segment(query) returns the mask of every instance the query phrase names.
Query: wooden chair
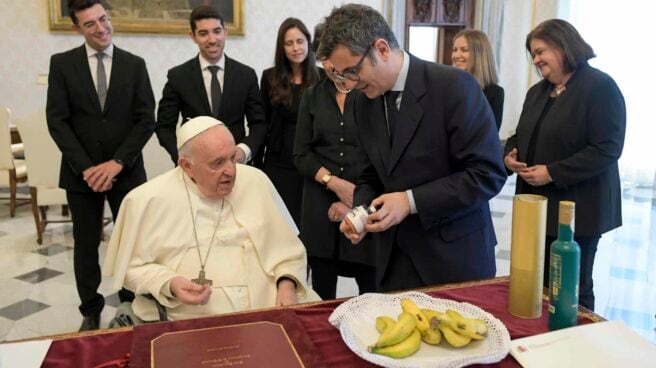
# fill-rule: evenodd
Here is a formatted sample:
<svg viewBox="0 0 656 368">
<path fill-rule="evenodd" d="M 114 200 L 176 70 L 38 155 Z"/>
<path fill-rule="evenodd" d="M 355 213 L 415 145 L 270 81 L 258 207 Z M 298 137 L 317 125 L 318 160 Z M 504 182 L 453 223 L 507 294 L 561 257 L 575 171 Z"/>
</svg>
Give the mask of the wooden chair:
<svg viewBox="0 0 656 368">
<path fill-rule="evenodd" d="M 17 205 L 27 204 L 31 199 L 17 199 L 17 184 L 27 181 L 27 168 L 24 160 L 15 159 L 14 155 L 14 151 L 19 151 L 22 147 L 19 145 L 12 146 L 10 126 L 11 114 L 11 110 L 3 106 L 0 110 L 0 186 L 9 188 L 10 193 L 9 197 L 2 198 L 10 200 L 10 216 L 14 218 Z"/>
<path fill-rule="evenodd" d="M 48 206 L 63 205 L 62 216 L 68 216 L 67 200 L 65 191 L 58 187 L 59 171 L 61 159 L 61 153 L 49 134 L 44 113 L 39 113 L 36 117 L 15 121 L 22 138 L 28 170 L 28 183 L 32 200 L 32 209 L 37 231 L 37 243 L 42 245 L 43 233 L 48 223 L 54 223 L 71 222 L 71 219 L 49 220 L 47 214 Z"/>
</svg>

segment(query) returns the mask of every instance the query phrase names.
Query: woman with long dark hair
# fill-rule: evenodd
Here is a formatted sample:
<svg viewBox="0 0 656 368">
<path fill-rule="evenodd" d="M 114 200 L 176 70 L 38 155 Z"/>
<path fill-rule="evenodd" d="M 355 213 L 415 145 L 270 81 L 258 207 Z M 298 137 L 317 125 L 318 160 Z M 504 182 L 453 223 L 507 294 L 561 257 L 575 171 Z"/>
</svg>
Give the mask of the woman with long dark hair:
<svg viewBox="0 0 656 368">
<path fill-rule="evenodd" d="M 263 156 L 256 162 L 270 178 L 279 193 L 297 225 L 300 225 L 301 202 L 303 186 L 303 180 L 296 170 L 293 160 L 293 149 L 299 103 L 303 92 L 319 80 L 319 73 L 315 63 L 314 54 L 310 48 L 311 36 L 303 22 L 296 18 L 287 18 L 280 26 L 277 36 L 274 67 L 264 70 L 261 81 L 261 94 L 268 126 L 268 133 Z"/>
</svg>

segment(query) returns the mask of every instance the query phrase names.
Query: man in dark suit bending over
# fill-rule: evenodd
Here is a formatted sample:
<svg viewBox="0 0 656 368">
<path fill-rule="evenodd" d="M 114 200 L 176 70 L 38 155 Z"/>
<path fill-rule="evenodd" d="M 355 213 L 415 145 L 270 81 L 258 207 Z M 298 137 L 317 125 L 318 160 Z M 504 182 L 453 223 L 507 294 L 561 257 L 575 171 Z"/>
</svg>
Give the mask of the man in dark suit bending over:
<svg viewBox="0 0 656 368">
<path fill-rule="evenodd" d="M 176 165 L 178 157 L 176 146 L 176 127 L 181 114 L 183 124 L 189 119 L 199 116 L 212 116 L 224 122 L 229 129 L 237 143 L 237 161 L 243 163 L 254 157 L 264 141 L 266 133 L 265 118 L 255 70 L 224 55 L 224 47 L 227 34 L 223 19 L 215 8 L 208 6 L 199 6 L 193 10 L 190 16 L 190 37 L 198 45 L 199 55 L 184 63 L 169 70 L 167 83 L 164 88 L 158 109 L 156 133 L 160 143 L 167 151 Z M 246 135 L 244 116 L 248 119 L 249 135 Z"/>
<path fill-rule="evenodd" d="M 97 290 L 101 280 L 98 251 L 101 236 L 105 198 L 109 203 L 113 216 L 117 216 L 122 199 L 130 190 L 147 180 L 141 151 L 153 132 L 155 126 L 154 113 L 155 103 L 144 59 L 113 46 L 111 21 L 103 0 L 68 0 L 68 7 L 75 31 L 84 36 L 86 44 L 51 57 L 46 112 L 49 131 L 62 153 L 59 185 L 66 191 L 73 222 L 74 250 L 74 269 L 76 285 L 81 302 L 79 309 L 84 317 L 80 330 L 99 329 L 100 314 L 104 306 L 104 298 Z M 119 291 L 120 301 L 131 301 L 135 296 L 126 289 Z"/>
<path fill-rule="evenodd" d="M 401 50 L 393 34 L 380 14 L 367 6 L 350 4 L 334 10 L 327 18 L 318 54 L 319 58 L 327 57 L 333 65 L 332 75 L 346 82 L 348 88 L 356 88 L 365 93 L 356 95 L 354 103 L 355 117 L 361 149 L 361 173 L 356 183 L 354 205 L 373 205 L 379 210 L 369 216 L 370 222 L 362 233 L 353 233 L 344 222 L 339 228 L 356 244 L 367 232 L 378 233 L 377 281 L 380 290 L 389 291 L 452 282 L 494 277 L 496 272 L 494 248 L 496 242 L 488 201 L 501 190 L 506 178 L 494 117 L 482 92 L 471 76 L 454 68 L 423 61 Z"/>
</svg>

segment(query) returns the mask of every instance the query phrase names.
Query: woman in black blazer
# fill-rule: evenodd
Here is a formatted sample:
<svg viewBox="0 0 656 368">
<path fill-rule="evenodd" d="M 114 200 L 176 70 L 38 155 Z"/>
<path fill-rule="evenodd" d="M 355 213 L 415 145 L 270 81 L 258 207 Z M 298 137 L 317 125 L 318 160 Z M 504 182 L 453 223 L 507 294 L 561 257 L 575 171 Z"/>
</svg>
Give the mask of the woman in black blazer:
<svg viewBox="0 0 656 368">
<path fill-rule="evenodd" d="M 458 32 L 454 38 L 452 52 L 452 60 L 453 66 L 466 71 L 473 75 L 481 87 L 489 103 L 495 118 L 498 131 L 502 123 L 504 96 L 504 91 L 502 87 L 498 85 L 498 79 L 494 55 L 488 37 L 482 32 L 477 30 L 468 29 Z"/>
<path fill-rule="evenodd" d="M 306 91 L 301 100 L 296 128 L 294 151 L 295 164 L 304 180 L 301 228 L 301 238 L 306 247 L 308 255 L 308 262 L 312 270 L 312 288 L 324 299 L 335 299 L 338 275 L 355 277 L 360 294 L 375 291 L 376 286 L 375 257 L 375 247 L 368 238 L 355 247 L 339 230 L 339 224 L 352 207 L 354 184 L 358 174 L 357 163 L 357 137 L 352 108 L 352 94 L 360 92 L 347 90 L 343 84 L 332 80 L 327 72 L 328 76 Z M 315 29 L 315 46 L 321 32 L 321 25 Z M 334 68 L 324 59 L 323 66 L 328 71 Z"/>
<path fill-rule="evenodd" d="M 506 145 L 504 162 L 508 170 L 518 174 L 516 192 L 542 195 L 548 198 L 546 253 L 557 236 L 559 202 L 565 200 L 576 202 L 575 239 L 581 247 L 581 258 L 579 299 L 582 306 L 592 310 L 594 306 L 592 271 L 596 251 L 600 235 L 621 225 L 621 194 L 618 164 L 624 142 L 626 119 L 625 103 L 621 91 L 610 76 L 588 65 L 587 61 L 596 55 L 571 24 L 559 19 L 552 19 L 542 23 L 529 33 L 526 40 L 526 49 L 530 52 L 534 64 L 544 79 L 528 91 L 515 135 L 509 138 Z M 548 287 L 549 273 L 549 257 L 545 256 L 544 283 Z"/>
<path fill-rule="evenodd" d="M 303 22 L 295 18 L 288 18 L 280 26 L 277 37 L 274 67 L 264 70 L 261 80 L 261 94 L 268 128 L 268 132 L 264 146 L 263 155 L 255 158 L 255 165 L 261 168 L 270 178 L 283 200 L 298 227 L 300 227 L 301 201 L 303 186 L 303 182 L 294 165 L 293 158 L 293 147 L 299 103 L 303 91 L 316 83 L 319 79 L 318 69 L 315 65 L 314 53 L 310 49 L 311 36 Z"/>
</svg>

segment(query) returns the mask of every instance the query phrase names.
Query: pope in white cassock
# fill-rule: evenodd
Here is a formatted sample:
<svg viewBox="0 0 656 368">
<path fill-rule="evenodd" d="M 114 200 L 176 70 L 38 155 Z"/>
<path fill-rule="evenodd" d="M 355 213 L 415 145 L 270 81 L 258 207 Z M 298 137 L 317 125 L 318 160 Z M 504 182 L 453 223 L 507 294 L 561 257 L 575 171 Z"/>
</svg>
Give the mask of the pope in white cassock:
<svg viewBox="0 0 656 368">
<path fill-rule="evenodd" d="M 151 293 L 167 310 L 169 319 L 177 320 L 251 309 L 288 305 L 320 299 L 306 284 L 306 255 L 304 246 L 297 237 L 298 231 L 274 187 L 265 174 L 255 168 L 235 163 L 235 143 L 229 130 L 219 121 L 210 117 L 197 117 L 182 125 L 177 134 L 179 156 L 178 167 L 163 174 L 132 190 L 124 199 L 113 231 L 103 268 L 105 275 L 114 277 L 114 288 L 119 289 L 124 286 L 138 294 L 132 305 L 134 313 L 144 321 L 159 320 L 155 302 L 142 296 Z"/>
</svg>

